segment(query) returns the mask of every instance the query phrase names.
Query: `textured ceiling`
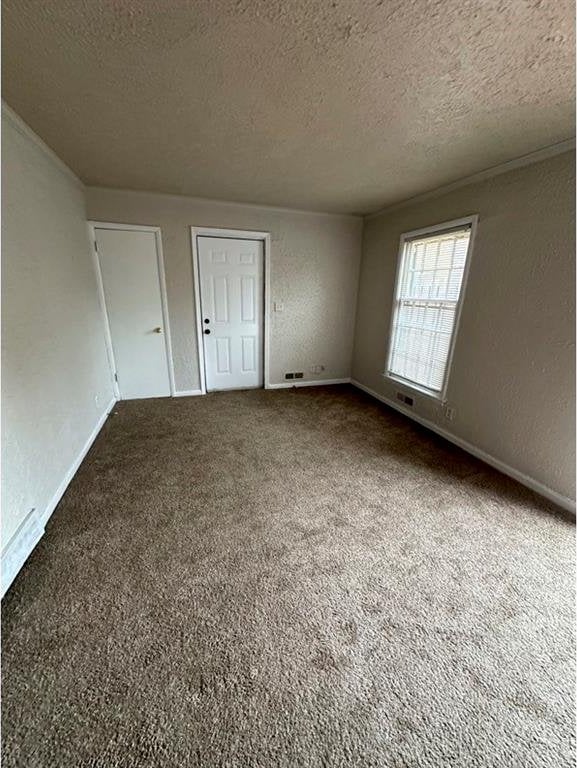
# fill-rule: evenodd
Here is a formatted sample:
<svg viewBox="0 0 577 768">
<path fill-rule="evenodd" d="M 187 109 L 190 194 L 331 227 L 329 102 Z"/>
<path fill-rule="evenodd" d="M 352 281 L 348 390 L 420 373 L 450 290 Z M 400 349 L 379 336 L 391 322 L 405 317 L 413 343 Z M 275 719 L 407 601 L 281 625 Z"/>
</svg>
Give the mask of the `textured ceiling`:
<svg viewBox="0 0 577 768">
<path fill-rule="evenodd" d="M 368 212 L 574 135 L 574 0 L 197 0 L 3 0 L 3 96 L 10 106 L 89 184 L 339 212 Z"/>
</svg>

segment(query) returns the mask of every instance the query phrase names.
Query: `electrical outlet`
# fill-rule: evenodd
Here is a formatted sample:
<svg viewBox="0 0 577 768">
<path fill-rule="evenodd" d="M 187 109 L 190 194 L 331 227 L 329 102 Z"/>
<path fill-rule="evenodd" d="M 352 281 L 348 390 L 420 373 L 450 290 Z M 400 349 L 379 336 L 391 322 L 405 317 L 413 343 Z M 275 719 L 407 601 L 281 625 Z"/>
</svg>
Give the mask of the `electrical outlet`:
<svg viewBox="0 0 577 768">
<path fill-rule="evenodd" d="M 445 418 L 450 421 L 453 421 L 455 416 L 456 410 L 454 407 L 446 406 L 445 409 Z"/>
<path fill-rule="evenodd" d="M 318 374 L 324 371 L 325 369 L 324 365 L 315 365 L 311 366 L 310 371 L 311 373 Z"/>
<path fill-rule="evenodd" d="M 281 302 L 274 302 L 274 311 L 277 312 L 283 312 L 284 308 L 284 304 Z"/>
<path fill-rule="evenodd" d="M 294 374 L 294 378 L 297 379 L 303 379 L 303 372 L 295 372 Z"/>
<path fill-rule="evenodd" d="M 295 378 L 295 374 L 293 373 L 285 373 L 285 379 L 289 380 Z"/>
</svg>

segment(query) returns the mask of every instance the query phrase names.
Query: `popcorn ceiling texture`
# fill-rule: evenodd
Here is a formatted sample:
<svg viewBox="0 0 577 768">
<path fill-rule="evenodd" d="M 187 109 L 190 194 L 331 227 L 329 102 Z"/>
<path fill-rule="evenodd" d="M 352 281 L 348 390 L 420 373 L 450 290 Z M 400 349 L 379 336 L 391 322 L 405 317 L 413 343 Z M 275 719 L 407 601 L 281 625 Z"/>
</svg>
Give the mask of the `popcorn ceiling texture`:
<svg viewBox="0 0 577 768">
<path fill-rule="evenodd" d="M 45 4 L 32 0 L 3 1 L 3 97 L 87 184 L 342 212 L 366 212 L 570 137 L 574 131 L 574 3 L 570 0 L 289 0 L 122 1 L 64 0 Z"/>
<path fill-rule="evenodd" d="M 124 402 L 118 405 L 52 518 L 45 535 L 2 603 L 2 768 L 571 768 L 574 764 L 574 524 L 554 514 L 554 507 L 518 484 L 349 386 L 295 390 L 216 393 L 205 397 Z"/>
</svg>

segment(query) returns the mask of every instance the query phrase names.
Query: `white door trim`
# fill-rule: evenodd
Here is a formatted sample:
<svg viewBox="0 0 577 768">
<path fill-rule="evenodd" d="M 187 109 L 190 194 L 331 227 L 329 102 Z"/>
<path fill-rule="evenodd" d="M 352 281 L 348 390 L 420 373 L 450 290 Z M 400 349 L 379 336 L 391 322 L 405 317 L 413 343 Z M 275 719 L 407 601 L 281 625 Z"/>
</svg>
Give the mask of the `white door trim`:
<svg viewBox="0 0 577 768">
<path fill-rule="evenodd" d="M 269 320 L 270 304 L 270 262 L 271 236 L 269 232 L 260 232 L 234 229 L 190 226 L 192 254 L 194 291 L 197 338 L 198 362 L 201 394 L 206 394 L 204 343 L 202 331 L 202 318 L 200 300 L 199 262 L 198 255 L 197 236 L 255 240 L 263 242 L 264 254 L 264 305 L 263 310 L 264 336 L 263 367 L 264 389 L 270 389 L 269 373 L 270 324 Z"/>
<path fill-rule="evenodd" d="M 167 359 L 170 390 L 171 396 L 175 396 L 176 391 L 170 327 L 167 296 L 161 232 L 161 228 L 153 226 L 124 224 L 108 222 L 104 222 L 89 220 L 88 224 L 89 238 L 96 274 L 98 292 L 104 323 L 106 347 L 110 365 L 113 388 L 116 399 L 120 400 L 120 391 L 115 377 L 116 365 L 115 361 L 102 277 L 96 244 L 96 229 L 103 229 L 129 231 L 151 232 L 155 234 L 160 293 L 164 326 L 165 331 L 164 336 Z"/>
</svg>

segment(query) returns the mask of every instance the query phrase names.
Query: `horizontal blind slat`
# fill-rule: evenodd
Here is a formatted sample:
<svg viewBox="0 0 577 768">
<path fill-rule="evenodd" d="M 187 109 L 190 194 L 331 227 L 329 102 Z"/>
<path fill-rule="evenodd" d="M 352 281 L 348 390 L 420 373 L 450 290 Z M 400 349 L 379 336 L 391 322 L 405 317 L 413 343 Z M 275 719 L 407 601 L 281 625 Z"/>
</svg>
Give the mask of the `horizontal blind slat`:
<svg viewBox="0 0 577 768">
<path fill-rule="evenodd" d="M 455 230 L 417 238 L 407 241 L 403 252 L 392 333 L 389 372 L 434 391 L 440 391 L 443 385 L 455 322 L 457 305 L 461 289 L 470 236 L 470 228 Z"/>
</svg>

